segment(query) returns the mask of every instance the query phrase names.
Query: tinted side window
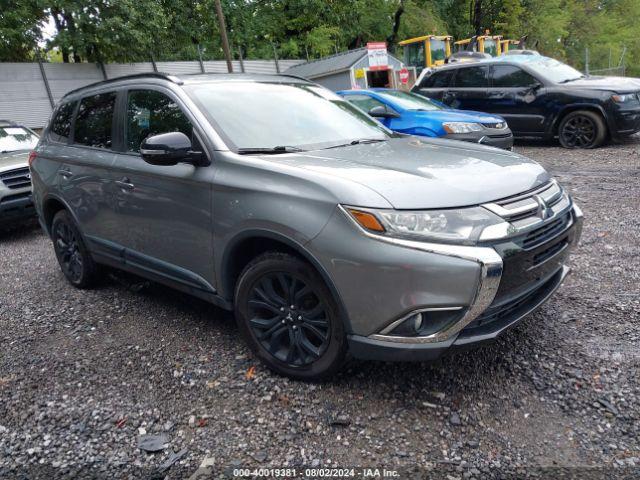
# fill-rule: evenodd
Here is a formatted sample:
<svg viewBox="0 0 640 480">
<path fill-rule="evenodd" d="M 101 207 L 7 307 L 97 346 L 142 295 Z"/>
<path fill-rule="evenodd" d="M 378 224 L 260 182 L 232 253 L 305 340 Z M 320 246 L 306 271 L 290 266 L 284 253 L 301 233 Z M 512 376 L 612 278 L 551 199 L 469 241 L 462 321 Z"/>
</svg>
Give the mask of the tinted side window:
<svg viewBox="0 0 640 480">
<path fill-rule="evenodd" d="M 77 116 L 76 115 L 74 134 L 74 143 L 100 148 L 110 149 L 112 145 L 112 128 L 116 95 L 115 91 L 84 98 L 81 100 Z"/>
<path fill-rule="evenodd" d="M 493 87 L 529 87 L 538 83 L 536 79 L 532 76 L 518 67 L 509 65 L 497 65 L 493 67 Z"/>
<path fill-rule="evenodd" d="M 138 152 L 141 144 L 144 139 L 151 135 L 178 131 L 184 133 L 195 143 L 193 135 L 193 127 L 178 105 L 170 98 L 161 92 L 150 90 L 133 90 L 128 93 L 126 131 L 126 139 L 127 151 Z"/>
<path fill-rule="evenodd" d="M 433 74 L 424 78 L 420 87 L 423 88 L 445 88 L 449 86 L 453 72 L 453 70 L 448 70 L 446 71 L 436 72 Z"/>
<path fill-rule="evenodd" d="M 345 97 L 350 103 L 355 105 L 364 111 L 369 112 L 373 108 L 377 106 L 381 106 L 387 108 L 385 104 L 373 98 L 366 95 L 349 95 Z"/>
<path fill-rule="evenodd" d="M 474 67 L 458 69 L 455 76 L 454 85 L 456 87 L 471 88 L 477 88 L 488 87 L 488 69 L 487 65 L 482 67 Z"/>
<path fill-rule="evenodd" d="M 75 108 L 76 102 L 70 102 L 61 105 L 52 121 L 50 132 L 50 136 L 52 140 L 65 143 L 67 142 L 70 136 L 72 116 Z"/>
</svg>

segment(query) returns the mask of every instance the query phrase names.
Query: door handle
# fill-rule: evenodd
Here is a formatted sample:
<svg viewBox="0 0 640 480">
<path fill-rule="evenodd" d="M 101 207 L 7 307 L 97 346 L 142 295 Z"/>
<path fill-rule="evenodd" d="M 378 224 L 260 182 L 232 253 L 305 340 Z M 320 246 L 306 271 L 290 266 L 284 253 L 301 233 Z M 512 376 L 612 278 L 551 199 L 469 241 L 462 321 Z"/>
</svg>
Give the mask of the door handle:
<svg viewBox="0 0 640 480">
<path fill-rule="evenodd" d="M 73 174 L 71 171 L 67 170 L 59 170 L 57 174 L 67 179 L 73 176 Z"/>
<path fill-rule="evenodd" d="M 116 185 L 123 190 L 129 191 L 134 189 L 135 188 L 134 184 L 130 183 L 129 179 L 125 177 L 121 180 L 115 181 Z"/>
</svg>

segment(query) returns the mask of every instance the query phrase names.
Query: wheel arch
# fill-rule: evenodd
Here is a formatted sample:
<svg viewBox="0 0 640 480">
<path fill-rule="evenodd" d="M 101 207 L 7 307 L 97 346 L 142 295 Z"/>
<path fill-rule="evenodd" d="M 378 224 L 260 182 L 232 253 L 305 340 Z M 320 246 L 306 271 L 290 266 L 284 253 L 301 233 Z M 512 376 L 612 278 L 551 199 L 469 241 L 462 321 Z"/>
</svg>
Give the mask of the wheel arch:
<svg viewBox="0 0 640 480">
<path fill-rule="evenodd" d="M 278 251 L 294 255 L 310 264 L 322 278 L 335 300 L 348 333 L 351 333 L 351 324 L 345 307 L 341 297 L 333 281 L 327 271 L 311 252 L 306 249 L 303 245 L 279 233 L 267 230 L 250 230 L 237 235 L 228 245 L 223 255 L 220 267 L 220 287 L 219 291 L 225 299 L 233 303 L 235 299 L 235 288 L 240 275 L 247 264 L 259 255 L 268 251 Z"/>
<path fill-rule="evenodd" d="M 584 110 L 599 114 L 603 118 L 607 131 L 607 137 L 610 136 L 611 128 L 607 114 L 604 108 L 600 105 L 592 103 L 581 103 L 577 104 L 571 104 L 564 107 L 557 113 L 552 124 L 551 131 L 552 136 L 556 136 L 559 134 L 558 129 L 563 119 L 568 115 L 573 112 Z"/>
<path fill-rule="evenodd" d="M 42 222 L 48 235 L 51 235 L 51 228 L 54 216 L 61 210 L 67 210 L 77 224 L 78 223 L 72 210 L 64 200 L 56 195 L 47 195 L 42 203 Z"/>
</svg>

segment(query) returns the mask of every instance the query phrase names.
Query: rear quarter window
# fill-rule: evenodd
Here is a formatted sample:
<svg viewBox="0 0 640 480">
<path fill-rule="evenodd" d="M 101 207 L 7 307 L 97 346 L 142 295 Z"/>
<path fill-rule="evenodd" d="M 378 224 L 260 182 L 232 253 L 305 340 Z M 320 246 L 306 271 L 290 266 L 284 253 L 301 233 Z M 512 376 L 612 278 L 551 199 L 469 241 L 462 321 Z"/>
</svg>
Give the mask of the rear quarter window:
<svg viewBox="0 0 640 480">
<path fill-rule="evenodd" d="M 449 86 L 451 79 L 453 75 L 453 70 L 447 70 L 445 71 L 436 72 L 430 75 L 425 77 L 421 83 L 420 88 L 445 88 Z"/>
<path fill-rule="evenodd" d="M 67 143 L 70 137 L 72 118 L 76 103 L 77 102 L 69 102 L 61 105 L 58 109 L 52 121 L 49 136 L 50 139 L 57 142 Z"/>
</svg>

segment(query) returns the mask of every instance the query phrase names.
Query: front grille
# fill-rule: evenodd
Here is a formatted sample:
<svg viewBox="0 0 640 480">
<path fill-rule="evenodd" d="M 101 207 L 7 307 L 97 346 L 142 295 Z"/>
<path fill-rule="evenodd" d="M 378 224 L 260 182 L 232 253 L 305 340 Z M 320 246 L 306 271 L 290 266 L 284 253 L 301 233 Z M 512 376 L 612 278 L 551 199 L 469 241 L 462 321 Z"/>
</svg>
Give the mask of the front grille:
<svg viewBox="0 0 640 480">
<path fill-rule="evenodd" d="M 568 238 L 564 238 L 563 240 L 536 254 L 533 258 L 533 267 L 537 266 L 543 263 L 564 249 L 568 244 Z"/>
<path fill-rule="evenodd" d="M 561 272 L 557 272 L 547 279 L 540 282 L 535 286 L 526 292 L 512 299 L 501 304 L 490 306 L 483 314 L 478 317 L 463 330 L 463 335 L 466 331 L 481 327 L 486 327 L 491 324 L 498 322 L 507 322 L 520 313 L 529 309 L 537 304 L 551 292 L 558 282 L 561 276 Z"/>
<path fill-rule="evenodd" d="M 526 235 L 522 242 L 522 247 L 528 250 L 536 247 L 552 239 L 566 228 L 571 220 L 571 212 L 566 212 L 563 216 L 541 226 L 533 230 Z"/>
<path fill-rule="evenodd" d="M 0 173 L 0 180 L 4 185 L 10 189 L 20 189 L 32 186 L 31 185 L 31 181 L 29 169 L 28 167 L 25 167 Z"/>
</svg>

